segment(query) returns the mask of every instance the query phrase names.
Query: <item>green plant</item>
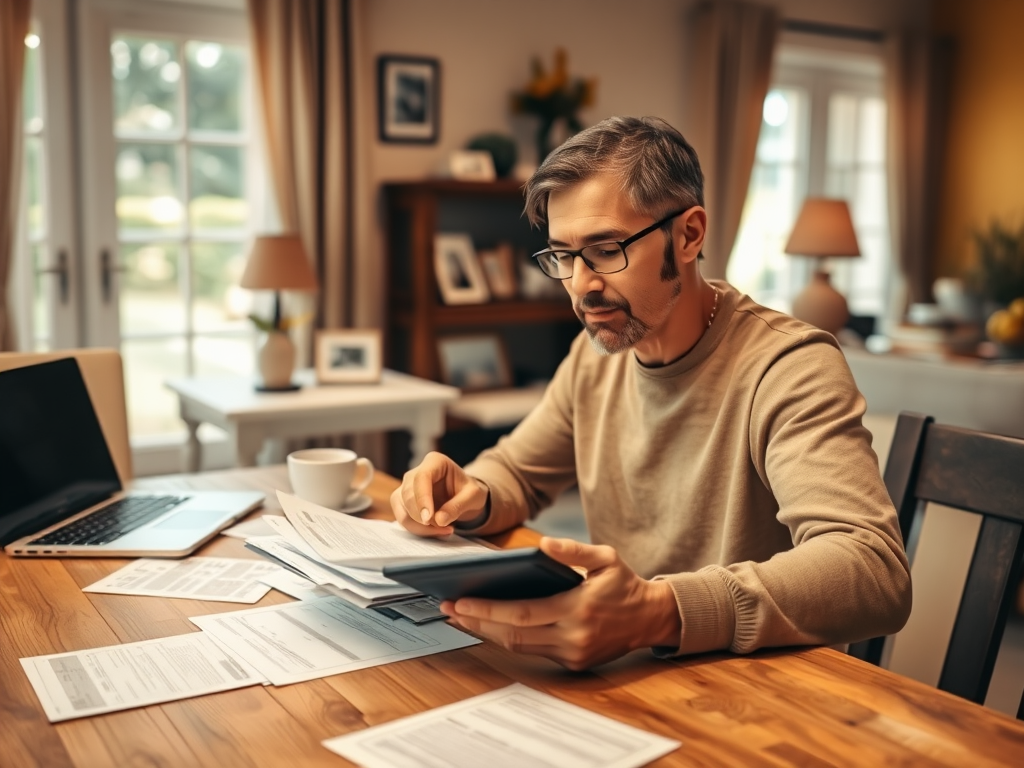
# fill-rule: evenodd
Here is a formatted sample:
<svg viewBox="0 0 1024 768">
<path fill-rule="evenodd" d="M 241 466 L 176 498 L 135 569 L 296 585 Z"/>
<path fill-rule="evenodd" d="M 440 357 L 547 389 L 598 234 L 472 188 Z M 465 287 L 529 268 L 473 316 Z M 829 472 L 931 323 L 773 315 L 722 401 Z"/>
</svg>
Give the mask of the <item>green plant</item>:
<svg viewBox="0 0 1024 768">
<path fill-rule="evenodd" d="M 285 331 L 298 326 L 312 319 L 312 313 L 306 313 L 291 317 L 277 317 L 276 323 L 274 319 L 265 319 L 251 312 L 248 316 L 258 330 L 268 333 L 274 331 Z"/>
<path fill-rule="evenodd" d="M 1015 230 L 994 220 L 987 230 L 973 232 L 973 238 L 976 254 L 976 260 L 970 280 L 975 292 L 983 298 L 1002 305 L 1007 305 L 1015 299 L 1024 296 L 1024 223 Z"/>
</svg>

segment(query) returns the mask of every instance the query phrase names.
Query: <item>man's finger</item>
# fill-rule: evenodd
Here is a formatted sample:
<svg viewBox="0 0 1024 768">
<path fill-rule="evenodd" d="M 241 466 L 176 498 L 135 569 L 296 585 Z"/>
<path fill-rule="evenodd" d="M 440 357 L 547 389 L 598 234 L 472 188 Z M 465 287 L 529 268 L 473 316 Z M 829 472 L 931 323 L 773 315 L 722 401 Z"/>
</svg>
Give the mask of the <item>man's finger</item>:
<svg viewBox="0 0 1024 768">
<path fill-rule="evenodd" d="M 613 547 L 605 545 L 595 545 L 585 544 L 571 539 L 543 537 L 539 545 L 541 550 L 557 561 L 570 566 L 578 566 L 583 568 L 589 573 L 614 564 L 619 560 L 617 554 Z"/>
<path fill-rule="evenodd" d="M 434 522 L 438 525 L 447 525 L 463 516 L 473 501 L 474 495 L 478 493 L 478 487 L 470 480 L 463 485 L 453 497 L 442 504 L 434 513 Z"/>
<path fill-rule="evenodd" d="M 549 597 L 526 600 L 490 600 L 479 598 L 462 598 L 448 605 L 449 609 L 443 611 L 449 615 L 461 619 L 465 618 L 517 627 L 540 627 L 552 625 L 569 612 L 571 603 L 577 598 L 571 591 Z"/>
</svg>

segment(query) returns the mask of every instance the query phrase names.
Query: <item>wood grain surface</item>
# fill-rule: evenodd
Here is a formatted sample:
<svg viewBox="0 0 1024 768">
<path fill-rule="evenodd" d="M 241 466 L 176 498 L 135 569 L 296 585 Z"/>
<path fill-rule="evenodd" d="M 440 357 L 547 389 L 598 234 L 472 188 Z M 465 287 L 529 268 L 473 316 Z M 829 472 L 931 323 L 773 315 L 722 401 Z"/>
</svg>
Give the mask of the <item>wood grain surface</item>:
<svg viewBox="0 0 1024 768">
<path fill-rule="evenodd" d="M 127 564 L 125 559 L 15 559 L 0 554 L 0 766 L 78 767 L 165 766 L 344 766 L 350 763 L 320 746 L 321 740 L 480 694 L 517 681 L 627 723 L 684 742 L 681 748 L 654 763 L 658 766 L 1024 766 L 1024 723 L 827 649 L 783 649 L 742 656 L 715 654 L 665 661 L 640 651 L 588 673 L 570 673 L 543 659 L 513 654 L 491 643 L 283 687 L 260 686 L 55 724 L 48 723 L 18 660 L 22 657 L 74 650 L 198 631 L 187 617 L 239 609 L 221 602 L 82 593 L 80 588 Z M 263 512 L 280 513 L 274 490 L 289 488 L 284 466 L 139 480 L 136 488 L 256 488 L 268 494 Z M 389 496 L 398 482 L 379 472 L 369 491 L 375 502 L 367 516 L 390 518 Z M 239 540 L 220 535 L 199 554 L 253 558 Z M 536 533 L 522 529 L 492 540 L 501 546 L 526 546 L 536 541 Z M 291 599 L 272 590 L 258 605 L 286 602 Z"/>
</svg>

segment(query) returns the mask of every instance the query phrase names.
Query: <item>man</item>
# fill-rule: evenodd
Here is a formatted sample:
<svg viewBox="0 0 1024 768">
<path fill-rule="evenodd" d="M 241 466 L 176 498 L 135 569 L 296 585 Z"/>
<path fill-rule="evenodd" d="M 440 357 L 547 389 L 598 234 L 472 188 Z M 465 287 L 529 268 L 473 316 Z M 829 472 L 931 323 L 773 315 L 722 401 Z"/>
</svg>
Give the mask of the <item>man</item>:
<svg viewBox="0 0 1024 768">
<path fill-rule="evenodd" d="M 865 405 L 833 336 L 754 302 L 723 281 L 704 281 L 697 266 L 706 230 L 702 174 L 694 151 L 674 128 L 656 118 L 610 118 L 572 138 L 550 155 L 526 185 L 526 213 L 534 226 L 548 225 L 550 248 L 534 256 L 546 274 L 562 281 L 584 328 L 559 368 L 539 405 L 512 433 L 465 468 L 434 452 L 407 474 L 390 500 L 396 517 L 409 531 L 426 536 L 495 533 L 520 524 L 577 482 L 593 545 L 544 537 L 540 548 L 556 560 L 588 570 L 583 585 L 551 598 L 517 601 L 461 600 L 441 606 L 452 622 L 514 650 L 548 657 L 571 669 L 589 668 L 640 647 L 671 655 L 726 649 L 745 653 L 764 646 L 844 643 L 899 630 L 910 612 L 910 579 L 897 521 L 861 419 Z"/>
</svg>

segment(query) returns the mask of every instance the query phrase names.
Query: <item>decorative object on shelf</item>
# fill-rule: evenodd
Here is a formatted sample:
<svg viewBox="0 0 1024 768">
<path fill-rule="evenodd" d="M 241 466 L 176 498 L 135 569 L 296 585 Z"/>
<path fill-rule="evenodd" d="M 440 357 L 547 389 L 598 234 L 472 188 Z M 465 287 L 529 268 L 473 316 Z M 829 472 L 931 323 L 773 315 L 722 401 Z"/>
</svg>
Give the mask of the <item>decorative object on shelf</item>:
<svg viewBox="0 0 1024 768">
<path fill-rule="evenodd" d="M 491 153 L 481 150 L 457 150 L 450 153 L 442 162 L 438 170 L 440 176 L 466 181 L 494 181 L 497 177 Z"/>
<path fill-rule="evenodd" d="M 255 240 L 240 283 L 240 287 L 252 290 L 274 290 L 274 312 L 272 320 L 268 321 L 255 315 L 249 315 L 255 325 L 267 335 L 259 351 L 257 360 L 261 381 L 255 388 L 260 391 L 292 391 L 300 388 L 291 381 L 295 360 L 295 347 L 288 333 L 289 329 L 309 319 L 309 315 L 290 318 L 282 317 L 280 291 L 285 290 L 314 292 L 318 287 L 317 279 L 307 257 L 300 237 L 296 234 L 260 235 Z"/>
<path fill-rule="evenodd" d="M 972 234 L 975 248 L 975 263 L 969 277 L 970 286 L 976 294 L 993 306 L 1005 307 L 1016 298 L 1024 296 L 1024 223 L 1016 232 L 998 222 L 993 222 L 986 231 L 977 231 Z"/>
<path fill-rule="evenodd" d="M 567 56 L 565 49 L 559 48 L 555 53 L 552 73 L 546 72 L 540 60 L 536 57 L 531 61 L 532 77 L 525 89 L 512 95 L 512 113 L 526 113 L 536 115 L 540 120 L 536 136 L 539 165 L 551 150 L 551 133 L 557 122 L 562 121 L 572 136 L 583 128 L 578 116 L 579 109 L 593 105 L 596 92 L 596 79 L 569 78 Z"/>
<path fill-rule="evenodd" d="M 411 56 L 381 55 L 378 59 L 378 96 L 379 136 L 382 141 L 408 143 L 436 143 L 439 133 L 439 98 L 440 86 L 439 63 L 437 59 Z"/>
<path fill-rule="evenodd" d="M 518 292 L 514 247 L 510 242 L 502 242 L 490 249 L 481 249 L 478 254 L 491 294 L 498 299 L 507 299 L 514 298 Z"/>
<path fill-rule="evenodd" d="M 441 373 L 443 382 L 467 391 L 512 387 L 512 379 L 505 348 L 500 336 L 493 334 L 476 334 L 471 335 L 440 337 L 437 342 Z"/>
<path fill-rule="evenodd" d="M 831 284 L 825 265 L 825 258 L 860 256 L 860 251 L 849 210 L 845 200 L 821 198 L 806 198 L 784 249 L 784 253 L 814 257 L 818 260 L 810 281 L 803 291 L 793 300 L 792 315 L 836 335 L 850 318 L 846 300 Z"/>
<path fill-rule="evenodd" d="M 490 295 L 486 279 L 469 235 L 464 233 L 437 233 L 434 242 L 434 264 L 437 281 L 444 302 L 449 305 L 483 303 L 489 301 Z"/>
<path fill-rule="evenodd" d="M 315 363 L 317 383 L 375 383 L 381 381 L 382 367 L 382 335 L 380 329 L 330 329 L 317 331 L 315 343 Z"/>
<path fill-rule="evenodd" d="M 518 154 L 515 142 L 510 136 L 497 133 L 486 133 L 473 138 L 469 142 L 466 148 L 470 150 L 486 151 L 491 155 L 494 168 L 498 178 L 508 178 L 516 164 Z"/>
</svg>

